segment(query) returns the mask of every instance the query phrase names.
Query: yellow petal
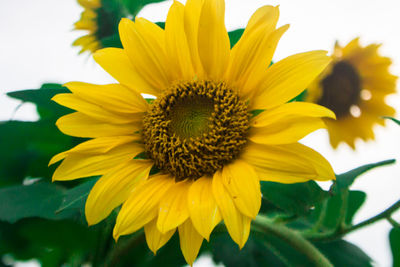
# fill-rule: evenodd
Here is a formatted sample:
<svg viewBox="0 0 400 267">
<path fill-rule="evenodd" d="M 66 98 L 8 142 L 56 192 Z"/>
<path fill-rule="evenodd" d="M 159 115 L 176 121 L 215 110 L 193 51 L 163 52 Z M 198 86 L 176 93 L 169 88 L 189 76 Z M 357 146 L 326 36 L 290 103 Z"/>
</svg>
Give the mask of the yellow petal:
<svg viewBox="0 0 400 267">
<path fill-rule="evenodd" d="M 310 148 L 298 143 L 279 145 L 262 145 L 249 142 L 243 152 L 241 158 L 254 167 L 255 171 L 259 174 L 259 179 L 265 181 L 271 181 L 283 183 L 293 183 L 304 182 L 310 180 L 322 180 L 320 181 L 336 179 L 331 166 L 327 160 L 317 152 Z"/>
<path fill-rule="evenodd" d="M 330 57 L 326 56 L 327 51 L 311 51 L 290 56 L 272 65 L 268 70 L 263 78 L 264 83 L 258 93 L 257 97 L 254 97 L 250 103 L 252 109 L 268 109 L 278 106 L 287 102 L 305 90 L 308 85 L 314 80 L 329 63 L 331 61 Z"/>
<path fill-rule="evenodd" d="M 88 102 L 82 98 L 74 94 L 67 93 L 63 94 L 58 94 L 51 99 L 59 104 L 74 110 L 81 112 L 81 113 L 98 120 L 111 123 L 120 124 L 129 123 L 142 120 L 143 115 L 142 113 L 130 114 L 119 114 L 111 112 L 101 106 Z"/>
<path fill-rule="evenodd" d="M 98 64 L 107 72 L 119 82 L 124 85 L 140 93 L 145 93 L 157 96 L 161 94 L 160 88 L 154 87 L 150 84 L 142 77 L 139 74 L 135 68 L 130 61 L 128 57 L 123 49 L 115 48 L 105 48 L 96 51 L 93 55 L 93 57 Z"/>
<path fill-rule="evenodd" d="M 151 221 L 158 215 L 158 207 L 160 200 L 164 198 L 170 187 L 175 183 L 174 178 L 168 175 L 155 175 L 137 185 L 130 195 L 130 196 L 124 203 L 118 215 L 114 229 L 113 235 L 116 240 L 122 235 L 130 234 L 138 230 Z"/>
<path fill-rule="evenodd" d="M 53 157 L 50 161 L 49 166 L 65 158 L 69 154 L 73 153 L 88 154 L 101 154 L 105 153 L 118 146 L 128 143 L 140 140 L 140 136 L 119 136 L 105 137 L 101 137 L 83 142 L 71 149 L 58 154 Z"/>
<path fill-rule="evenodd" d="M 252 71 L 254 71 L 256 67 L 260 67 L 264 73 L 269 65 L 278 40 L 269 40 L 269 35 L 274 31 L 279 15 L 279 7 L 265 6 L 256 11 L 251 18 L 241 38 L 232 50 L 230 60 L 226 77 L 230 84 L 233 84 L 240 88 L 242 94 L 247 94 L 243 91 L 248 89 L 244 87 L 244 86 Z"/>
<path fill-rule="evenodd" d="M 198 49 L 198 35 L 199 23 L 202 6 L 204 2 L 203 0 L 188 0 L 185 5 L 184 10 L 184 24 L 187 41 L 190 52 L 193 67 L 197 76 L 201 78 L 203 77 L 203 68 L 200 59 Z"/>
<path fill-rule="evenodd" d="M 202 7 L 200 18 L 198 34 L 198 45 L 200 60 L 201 60 L 204 71 L 208 78 L 213 79 L 220 80 L 226 70 L 229 61 L 230 47 L 230 43 L 224 20 L 225 18 L 225 5 L 224 0 L 204 0 L 203 9 Z"/>
<path fill-rule="evenodd" d="M 58 180 L 73 180 L 79 178 L 105 174 L 116 166 L 133 158 L 144 150 L 143 145 L 135 143 L 130 143 L 112 149 L 106 153 L 91 155 L 76 153 L 72 154 L 68 154 L 61 164 L 58 166 L 53 175 L 53 181 Z"/>
<path fill-rule="evenodd" d="M 141 129 L 141 123 L 114 124 L 108 123 L 94 119 L 84 114 L 79 112 L 75 112 L 62 117 L 57 120 L 56 124 L 60 131 L 65 134 L 77 137 L 88 137 L 92 138 L 99 137 L 110 136 L 127 135 L 132 134 Z"/>
<path fill-rule="evenodd" d="M 233 240 L 242 248 L 246 242 L 249 236 L 251 219 L 243 214 L 237 209 L 229 192 L 225 188 L 221 171 L 217 171 L 214 175 L 212 185 L 213 194 L 223 218 L 228 231 Z"/>
<path fill-rule="evenodd" d="M 240 212 L 247 216 L 254 219 L 257 215 L 261 206 L 261 198 L 260 183 L 257 174 L 251 166 L 245 162 L 241 160 L 237 160 L 232 163 L 224 166 L 222 173 L 222 180 L 234 203 Z"/>
<path fill-rule="evenodd" d="M 175 228 L 165 233 L 162 233 L 158 230 L 156 225 L 157 219 L 153 219 L 153 220 L 145 225 L 144 228 L 145 233 L 146 241 L 150 250 L 155 254 L 156 254 L 157 250 L 166 244 L 173 235 L 175 233 L 176 229 Z"/>
<path fill-rule="evenodd" d="M 191 62 L 191 57 L 189 48 L 184 27 L 184 5 L 179 2 L 174 1 L 170 9 L 169 10 L 165 26 L 165 40 L 167 56 L 170 63 L 170 68 L 174 69 L 174 80 L 190 80 L 194 77 L 194 73 L 193 66 Z"/>
<path fill-rule="evenodd" d="M 128 19 L 123 18 L 119 25 L 119 31 L 122 44 L 132 64 L 140 76 L 149 84 L 154 88 L 158 89 L 158 94 L 162 93 L 162 90 L 168 87 L 170 83 L 170 78 L 168 69 L 169 67 L 165 51 L 164 30 L 152 23 L 142 18 L 137 18 L 135 23 Z"/>
<path fill-rule="evenodd" d="M 279 6 L 274 7 L 272 6 L 266 5 L 257 9 L 251 17 L 242 36 L 240 41 L 238 43 L 242 40 L 248 39 L 249 35 L 253 34 L 259 30 L 262 30 L 267 36 L 275 29 L 279 16 Z"/>
<path fill-rule="evenodd" d="M 71 82 L 64 84 L 71 92 L 87 101 L 102 107 L 110 111 L 124 113 L 133 113 L 146 112 L 148 109 L 148 105 L 146 101 L 139 93 L 120 84 L 115 84 L 99 85 L 87 83 L 79 82 Z"/>
<path fill-rule="evenodd" d="M 258 90 L 262 86 L 267 69 L 271 63 L 273 55 L 280 39 L 290 26 L 288 25 L 284 25 L 273 32 L 266 38 L 263 39 L 258 49 L 254 55 L 253 60 L 247 69 L 242 79 L 243 84 L 240 88 L 240 93 L 242 97 L 246 98 L 256 97 Z"/>
<path fill-rule="evenodd" d="M 204 238 L 208 240 L 211 233 L 214 228 L 221 220 L 221 215 L 219 211 L 212 192 L 212 177 L 201 177 L 193 183 L 189 190 L 188 199 L 188 204 L 190 216 L 193 224 L 196 229 Z"/>
<path fill-rule="evenodd" d="M 196 230 L 193 225 L 190 219 L 188 219 L 181 225 L 178 228 L 180 239 L 180 245 L 182 253 L 187 263 L 192 266 L 198 254 L 202 244 L 203 238 Z"/>
<path fill-rule="evenodd" d="M 273 109 L 264 111 L 252 120 L 252 127 L 249 133 L 249 139 L 255 143 L 266 144 L 285 144 L 294 143 L 313 131 L 322 128 L 326 127 L 321 117 L 335 118 L 335 114 L 330 110 L 322 106 L 310 103 L 298 102 L 293 102 L 285 104 Z"/>
<path fill-rule="evenodd" d="M 193 182 L 186 180 L 175 184 L 169 189 L 168 193 L 160 202 L 159 210 L 159 214 L 157 222 L 157 226 L 159 230 L 163 233 L 175 228 L 181 224 L 189 217 L 188 202 L 188 192 L 190 187 Z"/>
<path fill-rule="evenodd" d="M 112 211 L 114 209 L 123 203 L 129 196 L 136 185 L 141 181 L 146 180 L 153 165 L 153 162 L 148 160 L 137 160 L 133 159 L 119 165 L 111 171 L 107 173 L 99 179 L 91 190 L 86 201 L 85 209 L 85 213 L 88 224 L 91 225 L 96 224 L 108 216 Z"/>
</svg>

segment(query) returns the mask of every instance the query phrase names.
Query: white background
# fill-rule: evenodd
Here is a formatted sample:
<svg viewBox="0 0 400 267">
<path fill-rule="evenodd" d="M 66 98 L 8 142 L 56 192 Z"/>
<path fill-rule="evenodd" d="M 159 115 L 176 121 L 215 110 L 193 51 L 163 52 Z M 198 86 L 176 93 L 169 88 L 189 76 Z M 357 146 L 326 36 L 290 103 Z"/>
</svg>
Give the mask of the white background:
<svg viewBox="0 0 400 267">
<path fill-rule="evenodd" d="M 77 56 L 78 48 L 71 49 L 71 44 L 81 33 L 72 31 L 73 23 L 79 19 L 81 8 L 72 0 L 0 0 L 0 120 L 15 119 L 33 120 L 38 118 L 32 105 L 25 104 L 16 111 L 19 102 L 6 97 L 4 93 L 8 91 L 37 88 L 44 82 L 53 82 L 62 83 L 70 81 L 81 81 L 97 83 L 113 82 L 111 77 L 96 65 L 89 55 Z M 226 23 L 229 30 L 245 26 L 249 17 L 258 7 L 268 4 L 281 6 L 280 26 L 288 23 L 292 25 L 282 39 L 274 57 L 276 61 L 294 53 L 317 49 L 331 50 L 336 39 L 343 44 L 360 35 L 363 44 L 374 42 L 383 43 L 381 53 L 393 59 L 392 73 L 396 75 L 400 74 L 400 37 L 399 26 L 400 2 L 395 0 L 388 1 L 358 0 L 284 0 L 280 1 L 242 0 L 226 0 Z M 391 158 L 398 158 L 400 147 L 400 128 L 388 120 L 387 128 L 376 128 L 377 138 L 375 142 L 363 143 L 358 141 L 356 153 L 343 145 L 335 152 L 329 146 L 326 132 L 320 130 L 307 137 L 304 142 L 322 153 L 332 164 L 337 174 L 360 165 Z M 400 169 L 398 165 L 373 170 L 355 182 L 353 188 L 368 192 L 368 199 L 355 221 L 361 221 L 378 213 L 400 198 Z M 384 221 L 348 235 L 346 239 L 357 244 L 374 259 L 377 266 L 391 266 L 391 255 L 388 240 L 389 223 Z M 149 6 L 141 12 L 141 16 L 154 21 L 165 20 L 170 1 L 165 3 Z M 399 110 L 400 106 L 399 96 L 391 96 L 387 101 Z M 199 265 L 209 265 L 210 261 L 205 259 Z M 400 219 L 399 212 L 395 218 Z"/>
</svg>

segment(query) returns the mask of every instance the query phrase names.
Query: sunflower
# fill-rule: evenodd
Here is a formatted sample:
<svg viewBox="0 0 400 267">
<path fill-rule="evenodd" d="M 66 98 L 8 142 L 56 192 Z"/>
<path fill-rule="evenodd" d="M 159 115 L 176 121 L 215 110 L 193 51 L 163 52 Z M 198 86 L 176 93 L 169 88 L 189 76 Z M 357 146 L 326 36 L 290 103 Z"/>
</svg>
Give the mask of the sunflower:
<svg viewBox="0 0 400 267">
<path fill-rule="evenodd" d="M 56 124 L 64 134 L 92 139 L 54 157 L 50 164 L 63 160 L 54 173 L 53 180 L 61 181 L 93 176 L 102 175 L 92 189 L 86 201 L 85 213 L 89 225 L 97 224 L 122 204 L 117 217 L 113 233 L 116 240 L 122 235 L 128 235 L 144 227 L 147 244 L 154 253 L 168 241 L 177 229 L 179 233 L 182 253 L 189 264 L 194 263 L 204 238 L 208 241 L 213 228 L 223 220 L 230 235 L 240 248 L 244 246 L 249 235 L 251 221 L 257 216 L 261 204 L 260 181 L 273 181 L 283 183 L 295 183 L 311 180 L 330 180 L 335 178 L 331 165 L 320 154 L 297 142 L 306 135 L 324 125 L 322 117 L 334 118 L 334 114 L 327 108 L 311 103 L 287 102 L 304 90 L 331 61 L 325 51 L 315 51 L 296 54 L 269 66 L 273 53 L 282 34 L 288 29 L 287 25 L 276 28 L 279 12 L 278 7 L 266 6 L 259 8 L 250 19 L 242 37 L 232 50 L 224 21 L 224 0 L 188 0 L 185 6 L 175 0 L 167 15 L 165 30 L 143 18 L 136 18 L 135 23 L 125 18 L 120 22 L 119 31 L 124 49 L 106 48 L 94 53 L 95 60 L 120 83 L 99 85 L 71 81 L 65 85 L 73 93 L 54 96 L 55 102 L 78 111 L 61 117 Z M 155 99 L 145 100 L 141 93 L 154 95 Z"/>
<path fill-rule="evenodd" d="M 373 44 L 363 47 L 359 44 L 359 38 L 356 38 L 343 47 L 336 43 L 332 57 L 333 61 L 325 70 L 310 86 L 308 92 L 308 101 L 322 105 L 332 110 L 336 115 L 337 119 L 333 120 L 328 118 L 324 119 L 327 126 L 332 147 L 336 148 L 343 141 L 355 150 L 355 141 L 358 137 L 365 141 L 374 139 L 373 125 L 378 124 L 384 125 L 384 116 L 393 116 L 395 112 L 393 108 L 387 105 L 385 101 L 386 96 L 395 92 L 397 77 L 393 75 L 388 71 L 391 64 L 391 59 L 378 55 L 378 49 L 381 45 Z"/>
<path fill-rule="evenodd" d="M 82 48 L 79 54 L 88 51 L 92 53 L 101 48 L 108 46 L 119 46 L 119 40 L 115 40 L 114 35 L 117 31 L 118 23 L 123 16 L 121 7 L 117 2 L 109 1 L 107 6 L 103 5 L 101 0 L 77 0 L 80 5 L 85 8 L 81 15 L 80 20 L 74 24 L 74 30 L 83 30 L 88 31 L 88 34 L 80 37 L 73 42 L 72 46 L 78 46 Z M 108 43 L 112 43 L 112 45 L 108 45 Z"/>
</svg>

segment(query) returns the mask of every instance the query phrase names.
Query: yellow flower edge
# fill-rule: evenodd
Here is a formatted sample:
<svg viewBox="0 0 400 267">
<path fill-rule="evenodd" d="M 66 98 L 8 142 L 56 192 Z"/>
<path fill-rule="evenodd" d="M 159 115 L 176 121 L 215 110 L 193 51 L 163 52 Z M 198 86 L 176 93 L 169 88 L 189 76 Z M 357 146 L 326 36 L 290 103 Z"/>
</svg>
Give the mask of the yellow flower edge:
<svg viewBox="0 0 400 267">
<path fill-rule="evenodd" d="M 80 53 L 88 51 L 93 53 L 102 47 L 100 40 L 98 40 L 97 33 L 98 29 L 97 20 L 98 15 L 96 11 L 101 7 L 101 0 L 78 0 L 78 2 L 84 9 L 79 20 L 74 25 L 74 30 L 83 30 L 88 32 L 88 34 L 82 36 L 75 40 L 72 45 L 75 46 L 81 47 Z"/>
<path fill-rule="evenodd" d="M 172 5 L 167 16 L 165 30 L 143 18 L 136 18 L 135 22 L 123 18 L 118 28 L 124 49 L 112 48 L 101 49 L 94 54 L 95 60 L 120 83 L 99 85 L 73 81 L 65 85 L 72 93 L 55 95 L 53 101 L 77 111 L 60 118 L 56 123 L 60 131 L 68 135 L 91 139 L 53 157 L 50 164 L 63 160 L 54 173 L 53 180 L 62 181 L 101 175 L 87 198 L 85 212 L 89 225 L 96 224 L 108 216 L 114 209 L 122 204 L 113 233 L 115 239 L 144 228 L 148 246 L 155 254 L 178 229 L 182 253 L 188 264 L 194 263 L 204 238 L 208 240 L 215 226 L 223 220 L 230 235 L 240 248 L 244 246 L 249 236 L 251 222 L 258 214 L 261 203 L 260 181 L 271 181 L 283 183 L 296 183 L 311 180 L 325 181 L 335 179 L 332 167 L 323 156 L 298 141 L 309 133 L 325 126 L 322 118 L 335 118 L 334 112 L 313 103 L 287 102 L 300 93 L 321 73 L 331 60 L 326 51 L 314 51 L 296 54 L 269 66 L 278 41 L 289 26 L 276 27 L 279 15 L 279 7 L 265 6 L 258 9 L 250 19 L 242 37 L 232 49 L 224 22 L 225 5 L 223 0 L 188 0 L 185 6 L 176 0 Z M 154 95 L 156 99 L 150 104 L 142 97 L 142 93 Z M 252 116 L 251 110 L 264 110 L 258 115 Z M 155 173 L 150 171 L 156 167 L 160 171 Z"/>
<path fill-rule="evenodd" d="M 395 110 L 385 102 L 386 95 L 395 93 L 397 77 L 391 74 L 389 70 L 391 63 L 391 58 L 380 56 L 378 52 L 379 44 L 371 44 L 364 47 L 360 45 L 359 38 L 355 38 L 342 48 L 336 41 L 331 63 L 325 70 L 309 87 L 309 93 L 307 101 L 317 103 L 326 106 L 336 113 L 337 120 L 324 119 L 329 135 L 330 143 L 333 148 L 337 148 L 340 143 L 345 143 L 353 149 L 355 149 L 355 140 L 360 139 L 366 141 L 375 139 L 373 128 L 376 124 L 385 125 L 383 116 L 394 116 Z M 329 103 L 325 100 L 329 98 Z"/>
</svg>

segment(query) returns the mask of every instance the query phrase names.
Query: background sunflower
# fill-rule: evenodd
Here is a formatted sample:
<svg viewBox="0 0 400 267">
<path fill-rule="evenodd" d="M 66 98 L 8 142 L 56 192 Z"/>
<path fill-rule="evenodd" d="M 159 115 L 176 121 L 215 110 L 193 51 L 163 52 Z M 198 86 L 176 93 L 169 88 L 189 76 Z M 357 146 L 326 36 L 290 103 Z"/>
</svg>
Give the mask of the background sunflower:
<svg viewBox="0 0 400 267">
<path fill-rule="evenodd" d="M 395 112 L 394 108 L 386 104 L 386 96 L 396 92 L 396 83 L 397 77 L 390 73 L 389 68 L 392 63 L 391 58 L 380 56 L 378 52 L 380 45 L 372 44 L 364 47 L 360 45 L 358 37 L 343 47 L 336 43 L 332 56 L 333 60 L 330 65 L 309 87 L 307 100 L 327 107 L 336 113 L 337 120 L 325 119 L 330 139 L 331 144 L 335 149 L 342 142 L 347 143 L 351 148 L 355 149 L 355 141 L 358 137 L 365 141 L 374 139 L 373 127 L 377 124 L 384 125 L 385 121 L 384 116 L 394 116 Z"/>
</svg>

